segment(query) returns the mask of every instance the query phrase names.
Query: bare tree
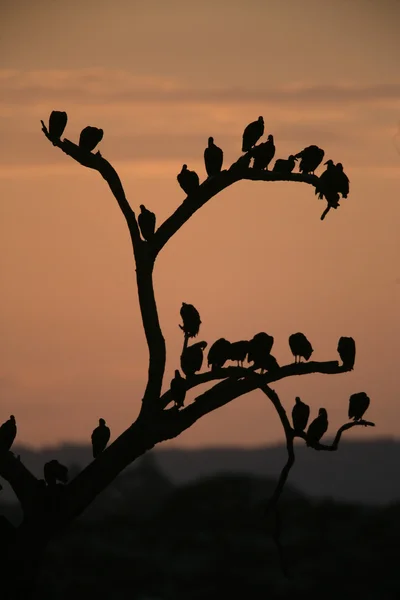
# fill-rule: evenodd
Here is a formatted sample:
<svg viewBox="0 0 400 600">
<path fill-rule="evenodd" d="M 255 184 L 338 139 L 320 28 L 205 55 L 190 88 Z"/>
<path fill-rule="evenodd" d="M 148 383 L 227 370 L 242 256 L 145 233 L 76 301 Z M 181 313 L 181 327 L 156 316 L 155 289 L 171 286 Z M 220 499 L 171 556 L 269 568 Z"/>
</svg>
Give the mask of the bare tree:
<svg viewBox="0 0 400 600">
<path fill-rule="evenodd" d="M 294 437 L 302 437 L 313 450 L 337 450 L 341 435 L 346 430 L 359 425 L 372 426 L 372 423 L 359 419 L 341 426 L 330 446 L 308 438 L 305 432 L 293 428 L 277 394 L 269 385 L 284 378 L 314 373 L 337 374 L 351 370 L 354 364 L 335 360 L 324 362 L 296 362 L 257 373 L 256 366 L 227 366 L 196 374 L 186 379 L 186 389 L 191 390 L 204 383 L 215 382 L 214 386 L 198 395 L 186 406 L 169 406 L 174 398 L 170 389 L 162 394 L 166 357 L 166 347 L 159 321 L 153 283 L 153 270 L 157 256 L 173 235 L 207 202 L 221 191 L 240 180 L 286 181 L 306 183 L 317 188 L 320 178 L 311 174 L 286 172 L 249 167 L 250 163 L 260 145 L 250 144 L 251 148 L 228 169 L 220 171 L 193 188 L 181 204 L 146 241 L 141 238 L 138 220 L 127 199 L 120 178 L 110 163 L 99 153 L 92 152 L 104 133 L 96 128 L 84 128 L 79 145 L 61 136 L 67 121 L 66 113 L 62 113 L 64 122 L 57 130 L 52 112 L 49 128 L 42 122 L 42 131 L 50 142 L 83 166 L 97 171 L 105 179 L 125 218 L 131 237 L 135 262 L 139 305 L 149 353 L 148 376 L 138 417 L 121 435 L 67 484 L 57 486 L 57 494 L 42 480 L 38 480 L 11 451 L 0 452 L 0 475 L 9 482 L 21 505 L 23 512 L 23 522 L 2 545 L 5 554 L 3 584 L 7 578 L 10 587 L 9 598 L 29 598 L 33 593 L 35 581 L 44 551 L 51 540 L 60 535 L 70 522 L 84 511 L 99 493 L 111 483 L 122 470 L 158 443 L 176 437 L 203 416 L 256 389 L 261 390 L 275 407 L 281 421 L 286 439 L 288 458 L 283 468 L 274 493 L 265 506 L 267 512 L 276 507 L 290 470 L 295 461 Z M 338 208 L 336 191 L 333 202 L 329 202 L 329 193 L 324 195 L 328 202 L 326 213 L 331 207 Z M 184 333 L 183 351 L 188 345 L 188 335 Z"/>
</svg>

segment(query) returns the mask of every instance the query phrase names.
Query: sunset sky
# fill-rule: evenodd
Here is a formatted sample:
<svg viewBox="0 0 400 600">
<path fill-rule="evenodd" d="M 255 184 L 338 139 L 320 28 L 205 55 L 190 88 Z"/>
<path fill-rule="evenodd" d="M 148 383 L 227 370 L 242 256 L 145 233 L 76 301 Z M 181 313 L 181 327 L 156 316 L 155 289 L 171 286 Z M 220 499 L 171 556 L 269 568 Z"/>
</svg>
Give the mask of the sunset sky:
<svg viewBox="0 0 400 600">
<path fill-rule="evenodd" d="M 163 222 L 186 197 L 175 180 L 184 161 L 204 179 L 203 152 L 210 134 L 224 151 L 225 167 L 239 157 L 243 128 L 263 114 L 266 134 L 274 134 L 277 158 L 284 158 L 313 143 L 323 147 L 327 158 L 342 162 L 352 184 L 349 198 L 322 223 L 319 218 L 326 204 L 317 200 L 312 187 L 298 183 L 239 182 L 205 205 L 166 246 L 155 265 L 155 291 L 168 354 L 165 389 L 179 364 L 182 337 L 179 312 L 182 301 L 196 305 L 203 321 L 199 340 L 248 339 L 261 330 L 275 336 L 274 354 L 282 365 L 293 361 L 287 336 L 302 330 L 314 345 L 314 360 L 336 360 L 339 336 L 353 336 L 357 344 L 356 369 L 351 373 L 333 376 L 309 375 L 280 382 L 274 386 L 289 411 L 297 394 L 312 407 L 312 417 L 321 405 L 328 409 L 331 435 L 347 418 L 348 398 L 353 392 L 366 391 L 372 400 L 367 416 L 378 425 L 375 430 L 353 429 L 347 437 L 400 436 L 399 404 L 400 258 L 400 2 L 393 0 L 286 0 L 203 0 L 197 3 L 178 0 L 71 0 L 67 2 L 3 0 L 0 15 L 0 290 L 0 423 L 14 413 L 18 426 L 18 443 L 37 447 L 67 441 L 88 442 L 99 417 L 105 418 L 115 438 L 136 418 L 146 380 L 148 355 L 138 307 L 133 256 L 127 226 L 102 176 L 81 166 L 52 146 L 43 136 L 40 123 L 53 109 L 68 111 L 67 138 L 77 142 L 81 129 L 88 124 L 105 129 L 100 151 L 118 171 L 134 211 L 143 203 Z M 234 445 L 255 446 L 283 441 L 281 426 L 266 397 L 256 391 L 207 416 L 168 446 Z"/>
</svg>

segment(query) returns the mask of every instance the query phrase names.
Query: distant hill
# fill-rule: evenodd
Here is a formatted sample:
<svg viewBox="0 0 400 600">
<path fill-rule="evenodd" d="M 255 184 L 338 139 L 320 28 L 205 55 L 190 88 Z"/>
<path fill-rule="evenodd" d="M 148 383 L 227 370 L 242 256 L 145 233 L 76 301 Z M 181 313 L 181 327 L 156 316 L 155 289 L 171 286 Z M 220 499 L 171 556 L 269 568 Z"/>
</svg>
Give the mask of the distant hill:
<svg viewBox="0 0 400 600">
<path fill-rule="evenodd" d="M 400 441 L 384 439 L 370 442 L 342 441 L 338 452 L 317 452 L 300 445 L 296 449 L 296 461 L 289 478 L 289 482 L 303 493 L 317 498 L 328 497 L 338 501 L 356 502 L 381 505 L 400 500 L 400 480 L 398 476 L 400 461 Z M 269 478 L 277 477 L 286 459 L 285 448 L 282 444 L 278 446 L 249 449 L 237 448 L 208 448 L 191 450 L 185 449 L 154 449 L 151 453 L 167 477 L 175 484 L 183 484 L 205 476 L 221 472 L 246 473 Z M 83 468 L 91 459 L 91 452 L 88 446 L 65 445 L 59 447 L 36 450 L 16 446 L 13 450 L 36 476 L 42 477 L 44 463 L 54 458 L 74 469 Z M 1 501 L 9 500 L 13 497 L 6 483 L 2 482 L 4 487 L 1 493 Z"/>
</svg>

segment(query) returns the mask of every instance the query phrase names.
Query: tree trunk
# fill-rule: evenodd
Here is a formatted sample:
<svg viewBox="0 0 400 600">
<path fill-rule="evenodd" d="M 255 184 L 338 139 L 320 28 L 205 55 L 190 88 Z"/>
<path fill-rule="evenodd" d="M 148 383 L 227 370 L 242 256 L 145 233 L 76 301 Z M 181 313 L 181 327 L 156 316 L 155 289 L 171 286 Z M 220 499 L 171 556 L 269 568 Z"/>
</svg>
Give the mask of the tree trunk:
<svg viewBox="0 0 400 600">
<path fill-rule="evenodd" d="M 36 596 L 36 591 L 38 578 L 43 561 L 44 553 L 50 538 L 45 529 L 35 524 L 23 524 L 17 530 L 13 540 L 5 551 L 5 556 L 2 562 L 2 571 L 1 582 L 2 592 L 1 596 L 2 600 L 33 600 Z"/>
</svg>

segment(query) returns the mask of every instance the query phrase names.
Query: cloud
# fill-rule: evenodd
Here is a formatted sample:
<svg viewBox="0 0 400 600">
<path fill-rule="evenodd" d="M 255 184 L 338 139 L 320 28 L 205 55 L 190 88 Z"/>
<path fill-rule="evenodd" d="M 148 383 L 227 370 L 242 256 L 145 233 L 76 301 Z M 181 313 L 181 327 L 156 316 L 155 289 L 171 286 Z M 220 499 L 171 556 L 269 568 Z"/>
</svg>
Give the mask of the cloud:
<svg viewBox="0 0 400 600">
<path fill-rule="evenodd" d="M 369 85 L 357 85 L 345 83 L 337 83 L 329 85 L 311 85 L 293 84 L 285 86 L 248 89 L 240 86 L 230 87 L 195 87 L 189 86 L 174 78 L 137 76 L 122 70 L 98 69 L 28 71 L 0 70 L 0 85 L 2 89 L 1 105 L 59 104 L 65 106 L 72 104 L 86 105 L 162 103 L 183 104 L 217 104 L 232 105 L 244 103 L 289 104 L 333 105 L 339 103 L 364 104 L 378 102 L 400 102 L 400 81 Z"/>
</svg>

